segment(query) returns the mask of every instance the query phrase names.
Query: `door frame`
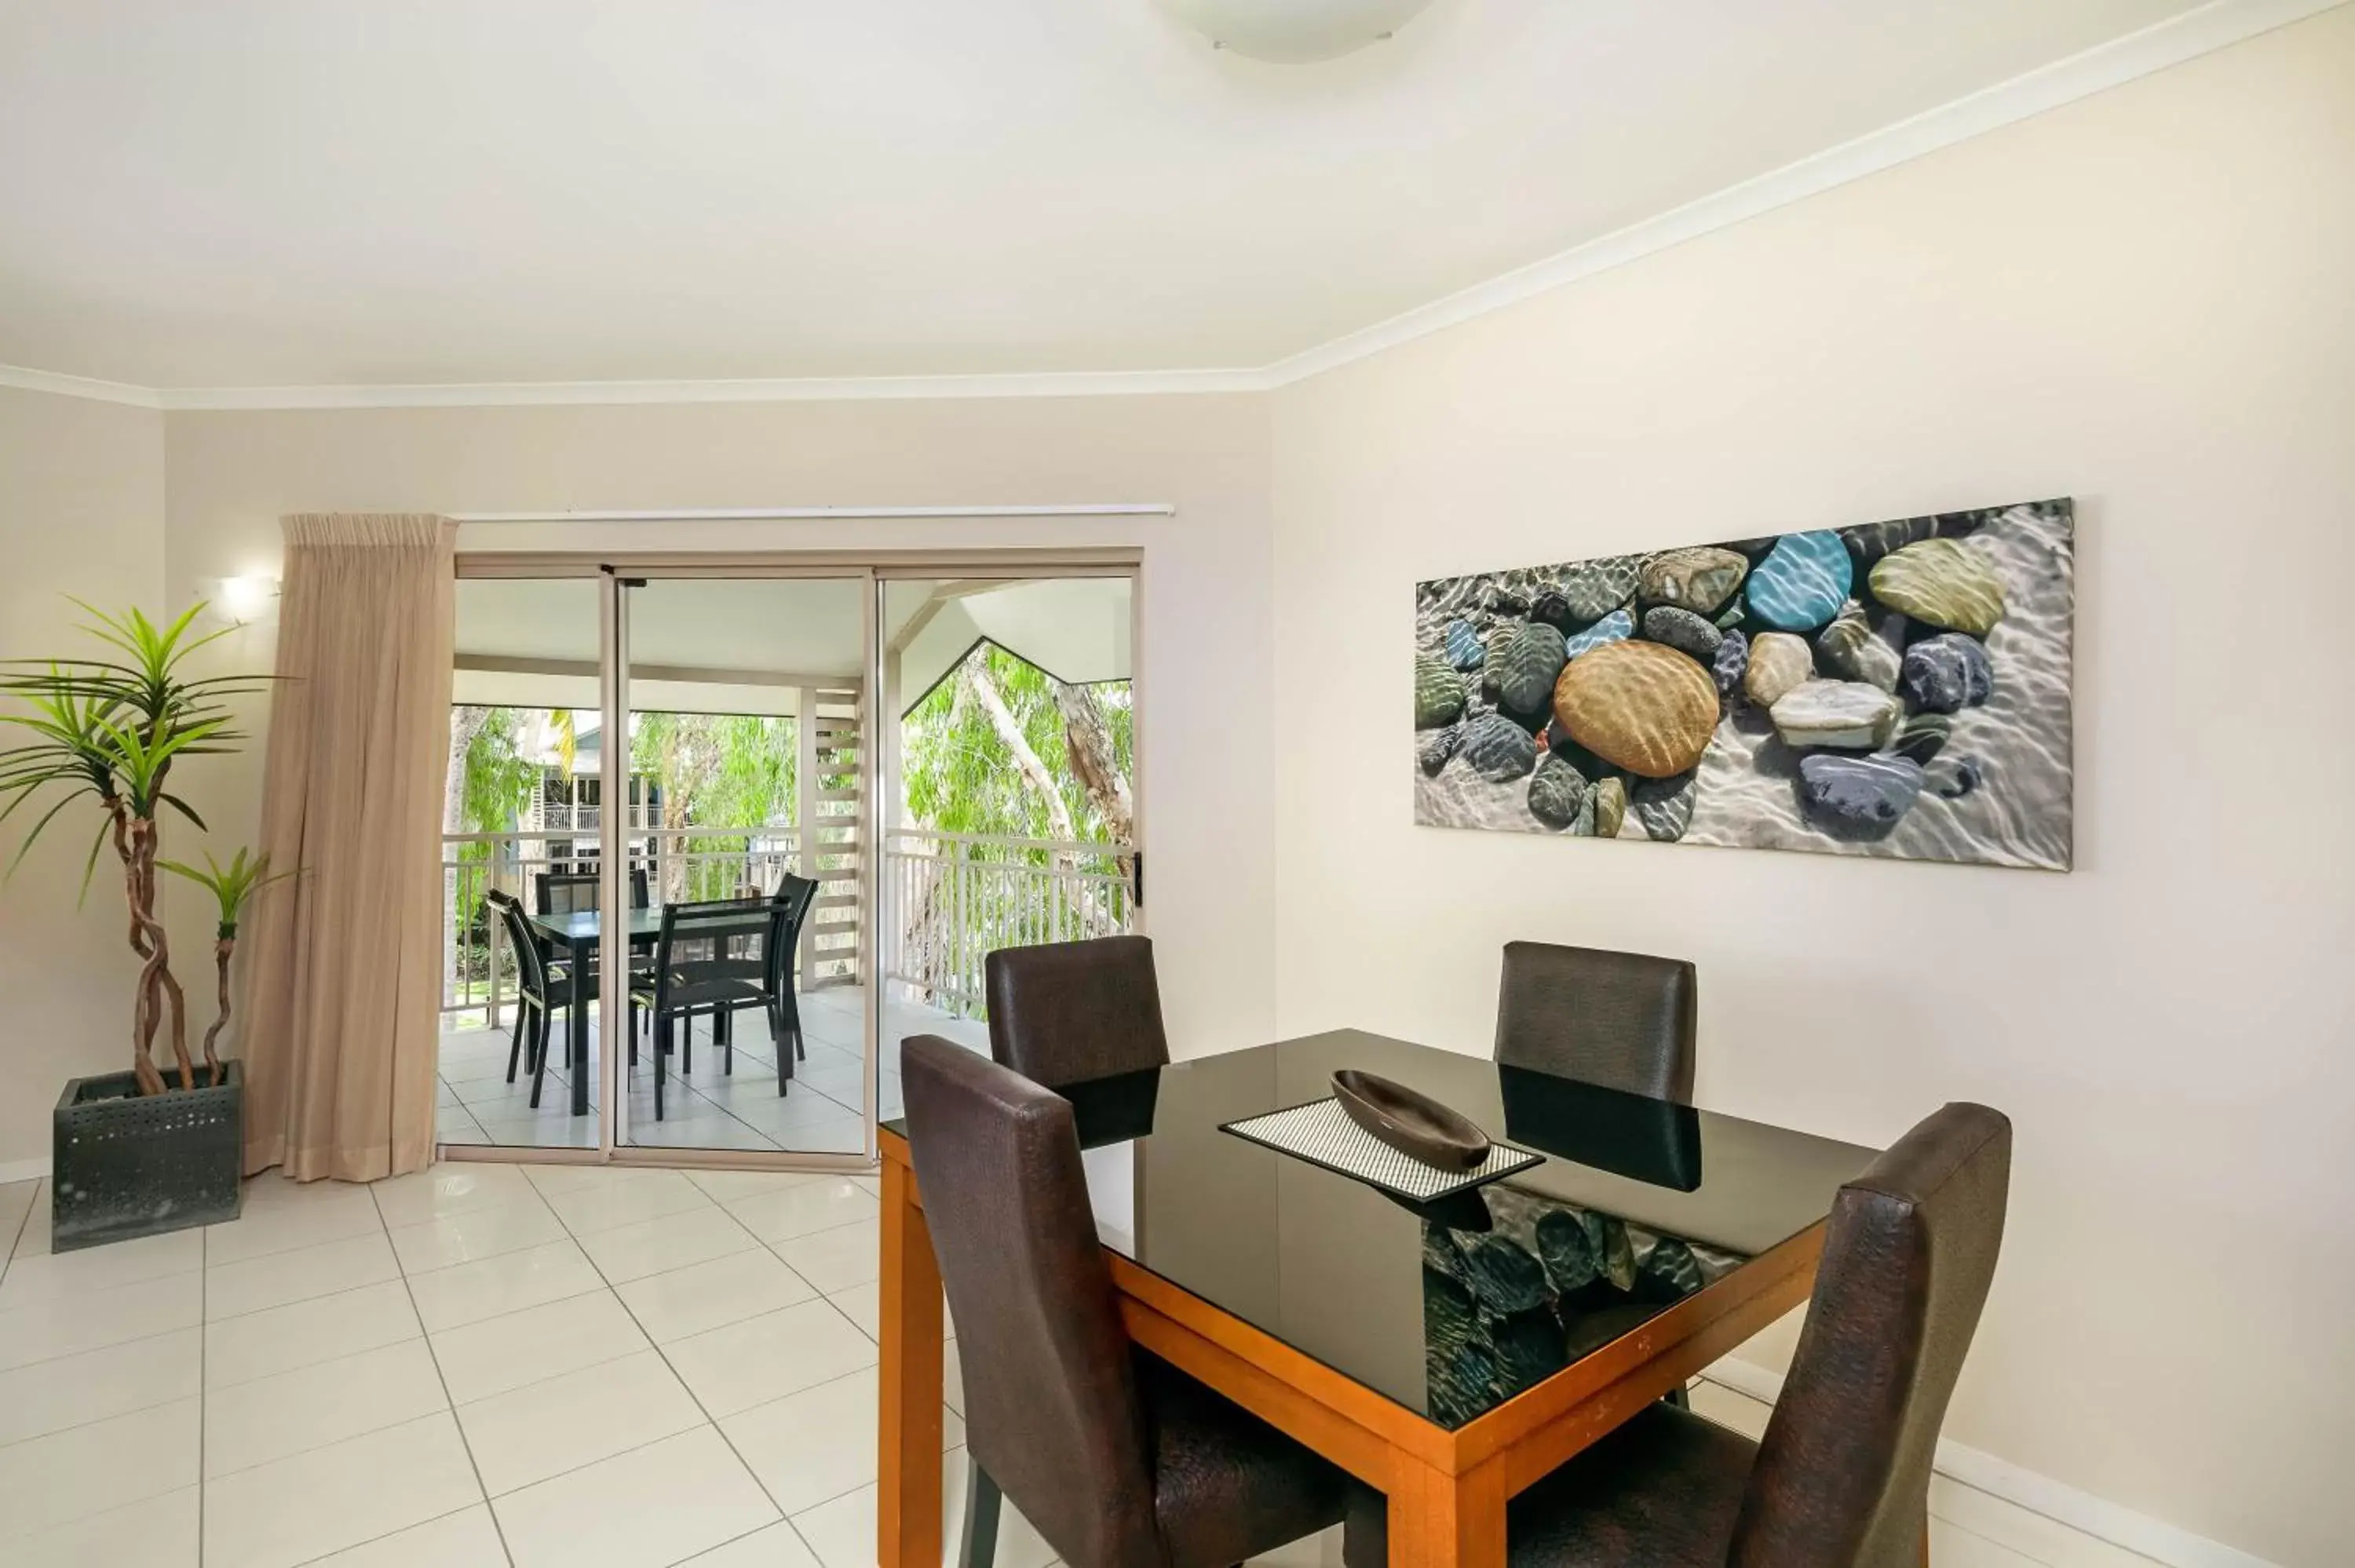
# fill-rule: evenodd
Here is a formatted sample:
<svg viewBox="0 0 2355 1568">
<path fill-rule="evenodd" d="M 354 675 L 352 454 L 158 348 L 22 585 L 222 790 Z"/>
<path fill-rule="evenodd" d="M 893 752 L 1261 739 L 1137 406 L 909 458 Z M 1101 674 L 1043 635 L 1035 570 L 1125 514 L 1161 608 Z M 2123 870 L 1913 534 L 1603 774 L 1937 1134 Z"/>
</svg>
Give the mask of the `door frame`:
<svg viewBox="0 0 2355 1568">
<path fill-rule="evenodd" d="M 862 1100 L 865 1150 L 850 1154 L 634 1146 L 622 1141 L 621 1068 L 627 1053 L 627 964 L 601 963 L 599 1143 L 596 1149 L 436 1143 L 434 1160 L 447 1161 L 859 1173 L 873 1170 L 879 1147 L 878 1082 L 884 980 L 880 974 L 880 874 L 885 838 L 880 749 L 885 742 L 879 703 L 883 666 L 881 598 L 886 581 L 948 577 L 1017 580 L 1048 577 L 1124 577 L 1131 581 L 1130 673 L 1132 711 L 1142 716 L 1146 695 L 1146 577 L 1142 546 L 1071 548 L 676 550 L 459 551 L 453 567 L 457 578 L 581 578 L 599 582 L 599 685 L 607 769 L 628 779 L 627 697 L 628 588 L 642 579 L 863 578 L 860 734 L 872 748 L 862 772 L 858 887 L 866 914 Z M 627 907 L 627 810 L 600 812 L 601 904 L 608 909 Z M 1131 798 L 1136 864 L 1142 868 L 1147 842 L 1145 726 L 1132 722 Z M 1148 903 L 1138 896 L 1132 903 L 1134 928 L 1147 930 Z"/>
</svg>

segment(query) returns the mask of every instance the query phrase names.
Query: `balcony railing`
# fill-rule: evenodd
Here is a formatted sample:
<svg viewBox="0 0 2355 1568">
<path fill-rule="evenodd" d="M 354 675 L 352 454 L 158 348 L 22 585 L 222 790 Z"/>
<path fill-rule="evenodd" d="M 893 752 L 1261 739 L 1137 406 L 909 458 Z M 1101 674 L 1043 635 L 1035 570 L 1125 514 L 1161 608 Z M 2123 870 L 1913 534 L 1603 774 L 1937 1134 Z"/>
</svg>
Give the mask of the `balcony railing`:
<svg viewBox="0 0 2355 1568">
<path fill-rule="evenodd" d="M 995 948 L 1116 935 L 1133 927 L 1135 851 L 1125 845 L 959 834 L 902 828 L 885 834 L 881 891 L 890 916 L 881 936 L 879 972 L 913 1000 L 972 1020 L 985 1016 L 982 964 Z M 572 844 L 544 828 L 533 832 L 442 835 L 445 938 L 443 1013 L 478 1012 L 493 1026 L 516 992 L 516 967 L 504 933 L 483 902 L 484 892 L 497 886 L 533 907 L 539 878 L 551 873 L 594 872 L 600 860 L 593 845 Z M 854 848 L 825 842 L 815 849 L 822 872 L 806 866 L 793 829 L 697 827 L 631 831 L 631 863 L 646 870 L 653 904 L 773 894 L 786 872 L 839 877 Z M 847 883 L 828 880 L 797 956 L 804 987 L 855 980 L 867 914 Z"/>
<path fill-rule="evenodd" d="M 982 967 L 986 955 L 997 948 L 1123 934 L 1132 927 L 1135 851 L 1122 844 L 977 836 L 901 828 L 886 833 L 882 872 L 886 905 L 895 915 L 883 936 L 881 974 L 908 988 L 912 999 L 967 1019 L 985 1016 Z"/>
</svg>

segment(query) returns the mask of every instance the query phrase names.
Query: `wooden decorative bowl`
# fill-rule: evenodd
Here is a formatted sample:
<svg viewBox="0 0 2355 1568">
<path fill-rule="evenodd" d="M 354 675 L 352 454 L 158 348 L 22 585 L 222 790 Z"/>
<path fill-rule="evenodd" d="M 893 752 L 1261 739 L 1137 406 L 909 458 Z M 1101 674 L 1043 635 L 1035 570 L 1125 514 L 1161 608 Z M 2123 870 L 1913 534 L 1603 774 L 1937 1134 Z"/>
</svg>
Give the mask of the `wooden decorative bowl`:
<svg viewBox="0 0 2355 1568">
<path fill-rule="evenodd" d="M 1405 1086 L 1370 1074 L 1346 1069 L 1332 1075 L 1336 1099 L 1353 1122 L 1383 1143 L 1423 1163 L 1446 1171 L 1470 1171 L 1487 1159 L 1492 1144 L 1479 1128 L 1457 1113 Z"/>
</svg>

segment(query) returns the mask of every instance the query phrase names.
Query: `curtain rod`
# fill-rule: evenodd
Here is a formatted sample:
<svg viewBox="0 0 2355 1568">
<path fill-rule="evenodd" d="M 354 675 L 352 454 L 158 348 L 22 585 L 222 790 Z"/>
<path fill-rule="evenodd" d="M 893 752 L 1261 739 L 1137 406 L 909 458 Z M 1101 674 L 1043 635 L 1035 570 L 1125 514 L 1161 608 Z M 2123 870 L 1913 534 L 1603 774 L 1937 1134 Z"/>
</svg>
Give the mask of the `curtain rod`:
<svg viewBox="0 0 2355 1568">
<path fill-rule="evenodd" d="M 1174 504 L 1130 503 L 1026 505 L 783 506 L 742 508 L 677 508 L 649 510 L 591 510 L 446 514 L 459 524 L 613 523 L 855 519 L 923 519 L 1053 517 L 1174 516 Z"/>
</svg>

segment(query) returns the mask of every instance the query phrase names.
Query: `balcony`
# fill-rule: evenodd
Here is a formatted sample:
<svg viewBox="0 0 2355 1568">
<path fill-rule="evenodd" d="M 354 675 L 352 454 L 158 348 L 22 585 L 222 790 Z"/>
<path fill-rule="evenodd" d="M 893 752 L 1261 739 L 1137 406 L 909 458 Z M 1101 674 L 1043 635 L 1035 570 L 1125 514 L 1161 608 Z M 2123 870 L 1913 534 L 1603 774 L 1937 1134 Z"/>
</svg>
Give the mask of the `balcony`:
<svg viewBox="0 0 2355 1568">
<path fill-rule="evenodd" d="M 826 883 L 794 957 L 807 1057 L 795 1067 L 790 1097 L 777 1094 L 776 1054 L 755 1009 L 739 1015 L 732 1065 L 713 1045 L 709 1022 L 698 1020 L 673 1075 L 664 1118 L 655 1122 L 645 1056 L 630 1076 L 629 1140 L 633 1145 L 845 1153 L 863 1147 L 863 1037 L 868 953 L 881 968 L 881 1044 L 875 1094 L 880 1118 L 900 1115 L 899 1043 L 911 1033 L 940 1033 L 982 1052 L 987 1049 L 983 961 L 999 947 L 1116 935 L 1132 926 L 1134 853 L 1120 845 L 897 830 L 883 835 L 879 942 L 868 943 L 869 912 L 855 880 Z M 540 875 L 596 870 L 598 854 L 565 836 L 570 824 L 543 822 L 534 832 L 443 835 L 444 973 L 438 1116 L 442 1141 L 531 1147 L 596 1147 L 597 1118 L 573 1117 L 560 1055 L 550 1065 L 540 1107 L 529 1107 L 527 1073 L 506 1082 L 516 995 L 515 959 L 496 922 L 485 919 L 482 894 L 496 886 L 531 905 Z M 773 894 L 783 874 L 813 874 L 790 828 L 632 829 L 631 865 L 645 869 L 652 904 Z M 822 845 L 819 869 L 839 879 L 847 848 Z M 592 1054 L 590 1099 L 600 1097 Z"/>
</svg>

